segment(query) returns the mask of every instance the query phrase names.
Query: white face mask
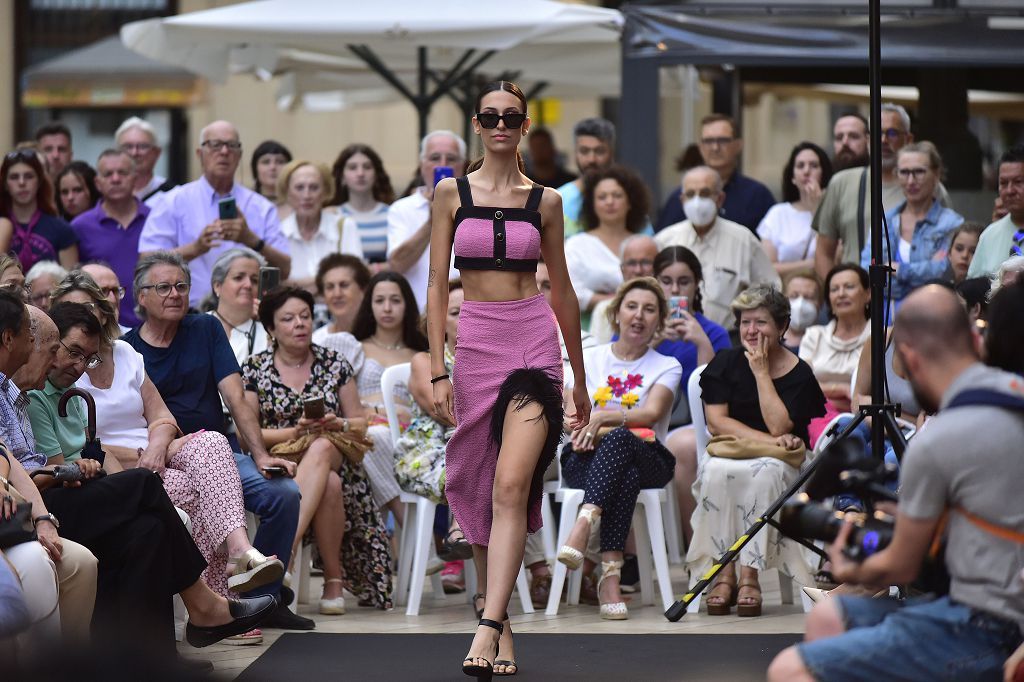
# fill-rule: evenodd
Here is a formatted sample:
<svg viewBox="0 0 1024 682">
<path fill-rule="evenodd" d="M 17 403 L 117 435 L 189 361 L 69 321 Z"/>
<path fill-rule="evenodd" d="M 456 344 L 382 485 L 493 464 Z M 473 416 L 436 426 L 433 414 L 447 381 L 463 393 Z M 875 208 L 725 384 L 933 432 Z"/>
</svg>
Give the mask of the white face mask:
<svg viewBox="0 0 1024 682">
<path fill-rule="evenodd" d="M 695 196 L 683 202 L 683 209 L 686 216 L 695 226 L 701 227 L 705 227 L 713 223 L 718 212 L 718 207 L 715 201 L 710 198 Z"/>
<path fill-rule="evenodd" d="M 813 325 L 817 321 L 818 311 L 813 301 L 801 296 L 790 299 L 791 310 L 790 321 L 790 325 L 793 329 L 802 331 Z"/>
</svg>

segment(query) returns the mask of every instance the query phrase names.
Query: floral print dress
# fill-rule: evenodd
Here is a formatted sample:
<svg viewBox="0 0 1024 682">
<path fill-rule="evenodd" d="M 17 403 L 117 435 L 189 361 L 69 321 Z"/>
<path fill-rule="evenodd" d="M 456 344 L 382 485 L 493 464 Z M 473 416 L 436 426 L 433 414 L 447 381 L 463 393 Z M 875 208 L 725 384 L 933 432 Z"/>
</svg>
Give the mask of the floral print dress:
<svg viewBox="0 0 1024 682">
<path fill-rule="evenodd" d="M 344 459 L 340 470 L 346 517 L 341 553 L 343 573 L 347 589 L 357 596 L 361 605 L 370 605 L 383 609 L 392 609 L 392 592 L 393 586 L 389 538 L 384 523 L 372 499 L 369 482 L 362 466 Z M 353 377 L 352 366 L 334 351 L 312 344 L 314 358 L 309 379 L 301 394 L 284 384 L 274 364 L 273 348 L 254 355 L 245 362 L 242 371 L 246 389 L 258 395 L 261 425 L 265 428 L 287 428 L 295 426 L 302 416 L 304 399 L 323 395 L 326 411 L 341 415 L 339 389 Z"/>
</svg>

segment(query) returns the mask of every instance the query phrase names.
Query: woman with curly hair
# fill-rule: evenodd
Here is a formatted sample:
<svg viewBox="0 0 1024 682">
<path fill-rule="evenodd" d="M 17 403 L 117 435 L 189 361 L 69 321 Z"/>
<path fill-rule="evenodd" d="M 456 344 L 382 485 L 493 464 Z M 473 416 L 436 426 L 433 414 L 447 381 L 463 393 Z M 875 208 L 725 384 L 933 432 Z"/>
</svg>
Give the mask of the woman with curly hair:
<svg viewBox="0 0 1024 682">
<path fill-rule="evenodd" d="M 568 270 L 582 310 L 589 313 L 597 303 L 612 298 L 623 280 L 620 265 L 621 245 L 626 238 L 643 230 L 646 224 L 649 201 L 647 190 L 639 176 L 624 167 L 614 166 L 587 176 L 584 183 L 583 203 L 581 220 L 584 231 L 566 240 L 565 251 Z"/>
</svg>

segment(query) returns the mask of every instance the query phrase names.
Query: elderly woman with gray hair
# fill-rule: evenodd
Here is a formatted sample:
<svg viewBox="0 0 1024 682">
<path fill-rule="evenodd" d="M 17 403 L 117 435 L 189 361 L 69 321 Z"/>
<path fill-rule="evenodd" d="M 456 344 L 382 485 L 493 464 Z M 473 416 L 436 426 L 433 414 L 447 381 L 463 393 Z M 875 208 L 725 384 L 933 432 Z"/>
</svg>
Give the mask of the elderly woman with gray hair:
<svg viewBox="0 0 1024 682">
<path fill-rule="evenodd" d="M 221 324 L 227 336 L 237 361 L 241 365 L 252 355 L 268 348 L 268 336 L 257 318 L 259 271 L 267 261 L 258 253 L 246 247 L 237 247 L 228 250 L 219 256 L 212 269 L 210 298 L 214 308 L 210 312 Z"/>
<path fill-rule="evenodd" d="M 164 488 L 173 503 L 190 515 L 194 539 L 208 565 L 203 574 L 203 581 L 220 596 L 228 596 L 228 590 L 243 592 L 280 578 L 284 570 L 282 562 L 263 555 L 251 545 L 246 532 L 241 483 L 231 447 L 224 435 L 214 432 L 183 434 L 156 387 L 147 375 L 142 356 L 127 343 L 117 338 L 121 333 L 114 307 L 89 274 L 75 269 L 53 291 L 53 303 L 70 302 L 86 305 L 99 321 L 103 331 L 97 363 L 90 362 L 75 385 L 92 396 L 96 405 L 97 434 L 105 450 L 125 469 L 140 467 L 152 470 L 161 476 Z"/>
<path fill-rule="evenodd" d="M 692 519 L 693 537 L 686 558 L 692 575 L 702 575 L 797 477 L 805 453 L 810 419 L 823 415 L 825 400 L 812 369 L 780 343 L 790 319 L 789 300 L 775 288 L 760 286 L 745 290 L 731 303 L 742 347 L 719 351 L 704 370 L 700 380 L 708 430 L 714 436 L 699 467 L 693 494 L 698 503 Z M 735 604 L 739 616 L 761 615 L 761 591 L 758 579 L 759 571 L 775 567 L 808 585 L 811 578 L 803 548 L 768 526 L 752 537 L 739 553 L 740 575 L 738 585 L 734 566 L 726 566 L 707 596 L 708 615 L 727 615 Z"/>
</svg>

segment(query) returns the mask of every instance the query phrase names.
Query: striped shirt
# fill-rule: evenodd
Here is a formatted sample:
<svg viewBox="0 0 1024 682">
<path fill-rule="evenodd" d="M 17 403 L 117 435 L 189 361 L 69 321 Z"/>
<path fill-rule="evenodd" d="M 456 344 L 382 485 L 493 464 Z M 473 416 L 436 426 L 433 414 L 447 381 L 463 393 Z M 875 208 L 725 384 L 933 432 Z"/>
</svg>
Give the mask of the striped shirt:
<svg viewBox="0 0 1024 682">
<path fill-rule="evenodd" d="M 35 451 L 35 439 L 28 413 L 29 397 L 19 389 L 12 379 L 0 372 L 0 439 L 29 472 L 46 465 L 48 457 Z"/>
<path fill-rule="evenodd" d="M 352 209 L 350 203 L 346 202 L 339 207 L 343 216 L 355 223 L 358 227 L 364 259 L 371 263 L 381 263 L 386 261 L 387 243 L 387 224 L 388 204 L 378 203 L 372 210 L 365 212 L 357 212 Z"/>
</svg>

